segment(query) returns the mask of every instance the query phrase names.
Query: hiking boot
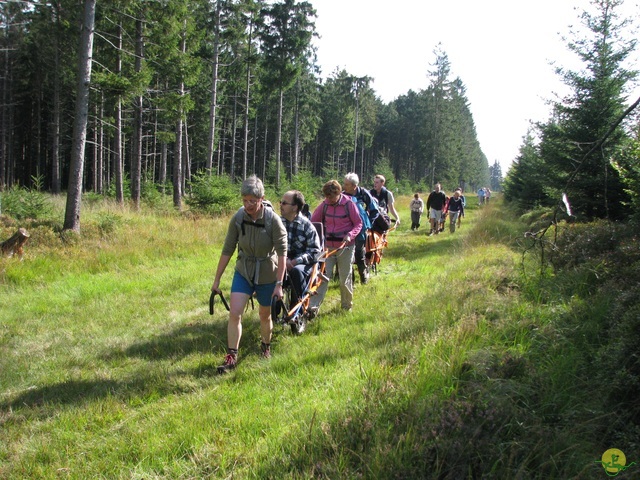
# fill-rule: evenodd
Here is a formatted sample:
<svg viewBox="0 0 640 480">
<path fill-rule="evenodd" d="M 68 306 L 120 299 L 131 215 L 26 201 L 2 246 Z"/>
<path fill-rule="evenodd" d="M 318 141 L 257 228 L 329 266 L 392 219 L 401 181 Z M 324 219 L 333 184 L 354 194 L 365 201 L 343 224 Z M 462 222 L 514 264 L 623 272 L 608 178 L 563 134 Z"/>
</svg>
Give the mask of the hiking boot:
<svg viewBox="0 0 640 480">
<path fill-rule="evenodd" d="M 270 359 L 271 357 L 270 348 L 270 344 L 267 344 L 263 342 L 261 342 L 261 352 L 262 358 L 266 359 Z"/>
<path fill-rule="evenodd" d="M 218 374 L 223 374 L 227 373 L 231 370 L 235 369 L 237 364 L 237 355 L 229 353 L 226 356 L 223 364 L 217 367 Z"/>
</svg>

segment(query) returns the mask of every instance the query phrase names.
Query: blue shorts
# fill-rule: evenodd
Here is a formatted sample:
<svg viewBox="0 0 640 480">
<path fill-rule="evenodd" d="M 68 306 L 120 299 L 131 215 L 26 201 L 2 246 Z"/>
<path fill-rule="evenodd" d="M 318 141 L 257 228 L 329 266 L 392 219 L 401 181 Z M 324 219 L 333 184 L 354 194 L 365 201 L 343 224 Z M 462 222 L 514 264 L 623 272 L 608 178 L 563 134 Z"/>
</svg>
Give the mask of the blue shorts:
<svg viewBox="0 0 640 480">
<path fill-rule="evenodd" d="M 232 281 L 231 292 L 245 293 L 250 296 L 255 292 L 257 297 L 258 303 L 262 306 L 270 306 L 275 286 L 275 281 L 267 284 L 253 285 L 236 270 Z"/>
</svg>

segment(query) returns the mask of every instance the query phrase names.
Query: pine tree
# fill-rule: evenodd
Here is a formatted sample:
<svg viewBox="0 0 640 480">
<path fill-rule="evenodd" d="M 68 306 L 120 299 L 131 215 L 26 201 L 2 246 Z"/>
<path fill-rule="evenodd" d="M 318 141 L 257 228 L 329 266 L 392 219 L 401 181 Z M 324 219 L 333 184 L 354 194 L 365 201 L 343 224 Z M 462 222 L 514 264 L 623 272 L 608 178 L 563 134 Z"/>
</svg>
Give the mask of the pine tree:
<svg viewBox="0 0 640 480">
<path fill-rule="evenodd" d="M 550 204 L 550 200 L 546 191 L 549 180 L 547 166 L 543 161 L 534 140 L 532 132 L 528 132 L 523 141 L 518 155 L 508 172 L 503 184 L 503 189 L 505 201 L 517 206 L 523 211 L 537 206 Z"/>
<path fill-rule="evenodd" d="M 293 0 L 284 0 L 280 3 L 275 3 L 264 8 L 260 14 L 264 21 L 260 31 L 266 72 L 268 76 L 267 83 L 272 85 L 278 96 L 278 116 L 276 132 L 276 172 L 275 185 L 279 187 L 280 177 L 284 92 L 292 86 L 306 65 L 306 58 L 311 47 L 311 39 L 315 32 L 315 25 L 312 20 L 315 15 L 315 11 L 310 3 L 306 2 L 297 3 Z"/>
<path fill-rule="evenodd" d="M 629 22 L 618 18 L 615 10 L 622 4 L 622 0 L 593 0 L 594 13 L 584 11 L 580 17 L 587 30 L 586 37 L 574 33 L 574 39 L 568 42 L 568 48 L 580 58 L 585 66 L 583 72 L 559 68 L 558 72 L 572 91 L 563 101 L 555 104 L 553 121 L 541 127 L 542 138 L 540 152 L 552 175 L 549 183 L 558 193 L 566 191 L 575 212 L 589 218 L 599 217 L 622 218 L 624 210 L 622 206 L 624 195 L 619 175 L 610 162 L 612 154 L 624 140 L 626 135 L 622 127 L 617 128 L 600 149 L 587 154 L 624 112 L 625 85 L 636 76 L 636 72 L 624 68 L 624 61 L 636 45 L 636 40 L 624 40 L 621 36 Z"/>
<path fill-rule="evenodd" d="M 501 167 L 498 161 L 496 160 L 493 165 L 489 167 L 490 177 L 490 189 L 495 192 L 501 190 L 502 178 L 502 172 Z"/>
</svg>

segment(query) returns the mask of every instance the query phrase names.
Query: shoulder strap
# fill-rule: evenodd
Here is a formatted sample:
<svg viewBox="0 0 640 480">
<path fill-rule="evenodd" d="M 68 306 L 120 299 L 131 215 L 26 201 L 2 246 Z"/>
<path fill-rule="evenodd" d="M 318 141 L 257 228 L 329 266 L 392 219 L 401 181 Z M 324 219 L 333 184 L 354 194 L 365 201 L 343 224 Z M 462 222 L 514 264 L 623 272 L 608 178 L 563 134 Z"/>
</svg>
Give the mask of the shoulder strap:
<svg viewBox="0 0 640 480">
<path fill-rule="evenodd" d="M 268 234 L 271 236 L 274 211 L 272 205 L 268 202 L 265 203 L 263 218 L 263 223 L 253 222 L 244 220 L 244 209 L 239 210 L 236 214 L 235 223 L 238 228 L 241 235 L 245 235 L 246 231 L 245 229 L 245 225 L 261 228 L 264 227 Z"/>
<path fill-rule="evenodd" d="M 322 219 L 322 223 L 325 223 L 326 213 L 328 206 L 329 205 L 325 202 L 323 205 Z M 346 203 L 342 204 L 345 210 L 345 217 L 349 217 L 348 202 L 344 202 Z M 349 196 L 349 198 L 355 201 L 354 197 Z M 339 203 L 342 199 L 342 196 L 339 201 Z M 333 215 L 334 217 L 337 215 Z"/>
<path fill-rule="evenodd" d="M 384 197 L 385 203 L 388 207 L 389 203 L 388 191 L 386 187 L 382 187 L 381 193 L 381 197 Z"/>
<path fill-rule="evenodd" d="M 265 208 L 263 217 L 265 224 L 265 228 L 268 235 L 271 236 L 272 230 L 273 217 L 275 212 L 271 203 L 267 201 L 265 204 Z"/>
</svg>

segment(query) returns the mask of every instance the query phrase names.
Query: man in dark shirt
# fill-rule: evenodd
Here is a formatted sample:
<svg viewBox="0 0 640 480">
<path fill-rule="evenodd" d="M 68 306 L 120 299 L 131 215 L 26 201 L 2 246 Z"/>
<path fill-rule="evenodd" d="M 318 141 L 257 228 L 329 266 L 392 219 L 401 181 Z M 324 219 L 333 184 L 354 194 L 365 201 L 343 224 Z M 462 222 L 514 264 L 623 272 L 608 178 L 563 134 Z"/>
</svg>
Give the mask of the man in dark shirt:
<svg viewBox="0 0 640 480">
<path fill-rule="evenodd" d="M 431 226 L 431 230 L 429 235 L 438 234 L 439 232 L 439 226 L 441 221 L 442 211 L 446 202 L 446 195 L 441 189 L 441 184 L 437 183 L 434 191 L 432 191 L 428 197 L 426 207 L 429 212 L 429 218 Z"/>
<path fill-rule="evenodd" d="M 389 215 L 393 215 L 396 220 L 395 224 L 397 228 L 400 224 L 400 220 L 399 215 L 395 207 L 395 203 L 393 193 L 385 187 L 386 179 L 383 175 L 378 174 L 374 178 L 374 188 L 370 190 L 371 196 L 377 200 L 379 211 Z"/>
</svg>

